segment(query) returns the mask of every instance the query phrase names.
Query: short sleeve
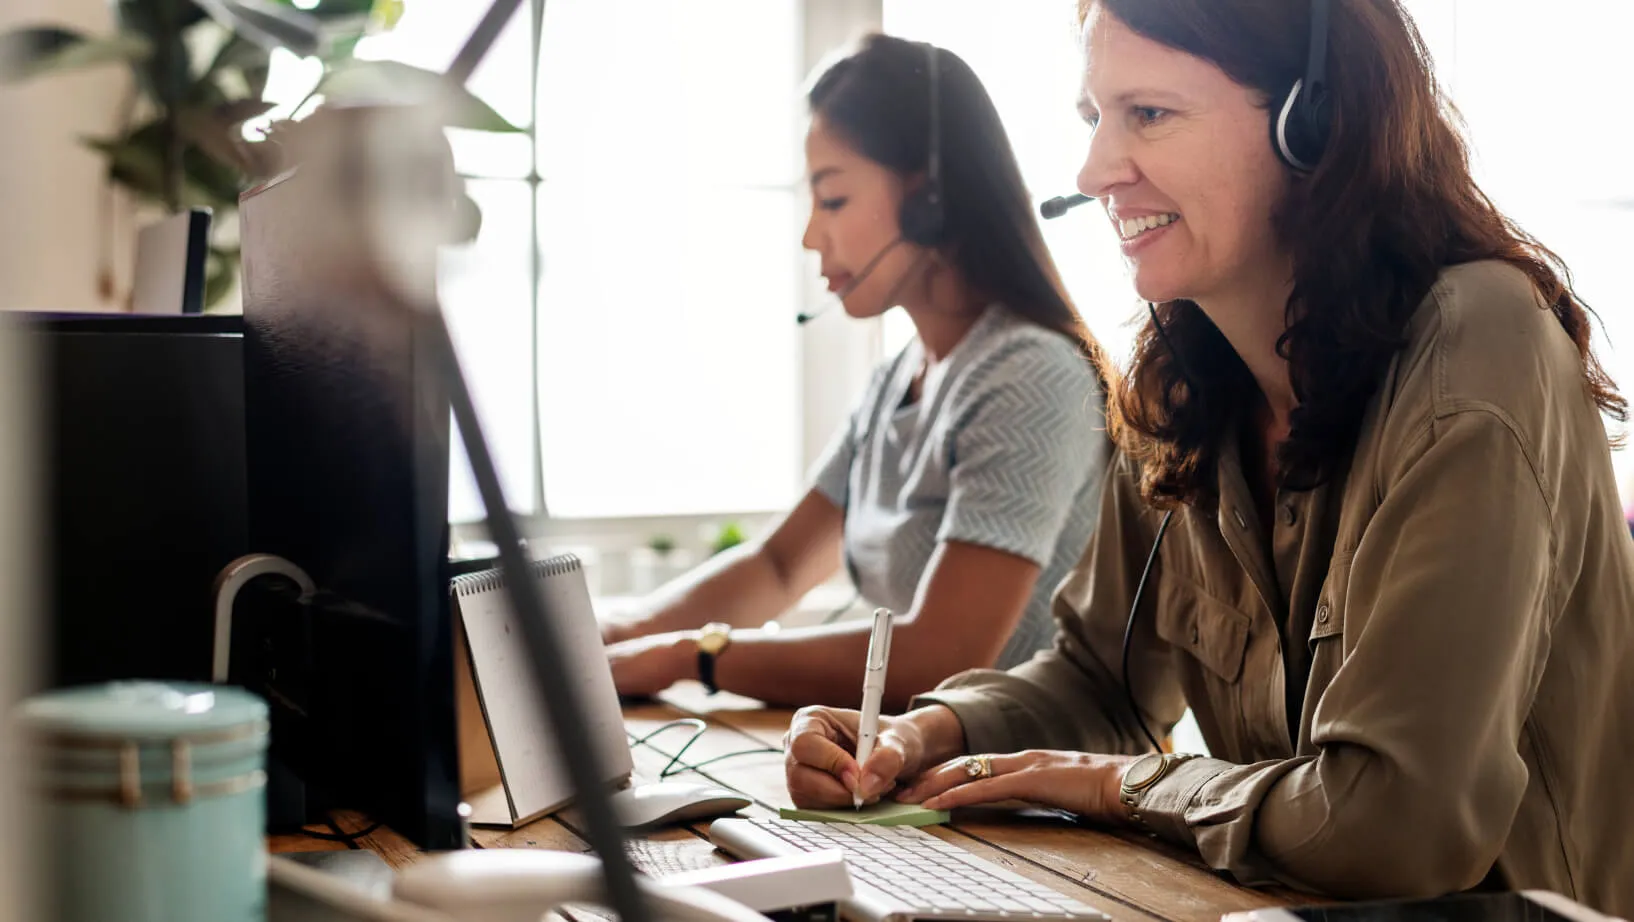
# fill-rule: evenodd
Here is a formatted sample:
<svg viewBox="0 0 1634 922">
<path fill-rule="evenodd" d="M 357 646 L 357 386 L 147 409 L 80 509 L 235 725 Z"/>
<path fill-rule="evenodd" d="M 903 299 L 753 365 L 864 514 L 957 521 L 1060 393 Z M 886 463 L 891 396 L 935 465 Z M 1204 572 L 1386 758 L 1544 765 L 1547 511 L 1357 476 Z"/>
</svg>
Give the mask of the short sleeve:
<svg viewBox="0 0 1634 922">
<path fill-rule="evenodd" d="M 855 416 L 847 418 L 837 429 L 821 456 L 812 469 L 811 486 L 838 508 L 844 508 L 847 497 L 849 478 L 856 451 L 855 428 Z"/>
<path fill-rule="evenodd" d="M 876 412 L 882 388 L 903 358 L 899 355 L 893 359 L 882 363 L 875 368 L 858 404 L 837 429 L 817 461 L 811 468 L 810 478 L 811 486 L 837 507 L 844 509 L 849 492 L 849 482 L 858 444 L 858 435 L 869 416 Z"/>
<path fill-rule="evenodd" d="M 1009 344 L 972 371 L 958 392 L 949 479 L 949 500 L 937 541 L 959 541 L 1006 551 L 1048 567 L 1060 533 L 1077 502 L 1085 501 L 1080 490 L 1105 462 L 1105 451 L 1097 451 L 1105 418 L 1094 374 L 1086 359 L 1069 343 L 1036 333 Z"/>
</svg>

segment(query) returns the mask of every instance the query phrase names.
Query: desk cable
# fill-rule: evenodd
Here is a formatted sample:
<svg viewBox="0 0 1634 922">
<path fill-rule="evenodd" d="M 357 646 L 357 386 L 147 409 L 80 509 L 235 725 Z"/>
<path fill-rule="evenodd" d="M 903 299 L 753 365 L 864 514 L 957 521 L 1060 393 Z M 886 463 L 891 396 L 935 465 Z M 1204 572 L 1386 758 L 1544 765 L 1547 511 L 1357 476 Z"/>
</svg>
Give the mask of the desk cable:
<svg viewBox="0 0 1634 922">
<path fill-rule="evenodd" d="M 299 829 L 298 834 L 305 837 L 323 841 L 342 843 L 351 848 L 359 848 L 358 842 L 384 827 L 382 822 L 375 821 L 363 829 L 352 833 L 329 833 L 308 828 L 304 826 Z M 327 821 L 329 826 L 333 829 L 339 830 L 339 826 L 331 816 Z"/>
<path fill-rule="evenodd" d="M 708 731 L 708 724 L 700 718 L 683 718 L 667 722 L 639 737 L 627 731 L 633 748 L 646 744 L 659 735 L 677 727 L 688 726 L 694 729 L 693 734 L 669 760 L 659 774 L 660 779 L 666 779 L 677 775 L 700 770 L 707 766 L 724 760 L 751 755 L 783 752 L 782 748 L 762 747 L 734 751 L 689 764 L 680 762 L 688 750 Z"/>
</svg>

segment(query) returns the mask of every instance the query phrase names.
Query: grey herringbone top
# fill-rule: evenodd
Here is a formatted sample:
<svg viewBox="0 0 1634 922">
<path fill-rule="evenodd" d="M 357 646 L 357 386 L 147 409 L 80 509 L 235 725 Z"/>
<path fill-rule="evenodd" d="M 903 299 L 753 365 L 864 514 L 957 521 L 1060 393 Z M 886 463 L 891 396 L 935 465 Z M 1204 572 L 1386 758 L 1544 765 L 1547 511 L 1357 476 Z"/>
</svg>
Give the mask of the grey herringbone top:
<svg viewBox="0 0 1634 922">
<path fill-rule="evenodd" d="M 1002 550 L 1034 561 L 1042 569 L 1024 614 L 994 666 L 1007 669 L 1052 643 L 1055 627 L 1049 610 L 1052 593 L 1082 554 L 1096 521 L 1100 489 L 1110 452 L 1105 432 L 1103 403 L 1093 371 L 1073 342 L 995 305 L 989 308 L 949 355 L 926 372 L 919 401 L 907 403 L 910 385 L 924 360 L 918 338 L 877 369 L 859 405 L 817 464 L 814 487 L 845 511 L 845 557 L 864 600 L 904 615 L 911 611 L 933 550 L 943 541 L 958 541 Z"/>
</svg>

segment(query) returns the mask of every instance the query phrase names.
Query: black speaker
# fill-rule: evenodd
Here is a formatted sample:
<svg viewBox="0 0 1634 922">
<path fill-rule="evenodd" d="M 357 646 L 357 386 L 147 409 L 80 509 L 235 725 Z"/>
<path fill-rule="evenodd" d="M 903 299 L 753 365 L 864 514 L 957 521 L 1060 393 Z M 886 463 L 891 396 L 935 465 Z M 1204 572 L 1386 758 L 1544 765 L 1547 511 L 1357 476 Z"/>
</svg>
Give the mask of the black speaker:
<svg viewBox="0 0 1634 922">
<path fill-rule="evenodd" d="M 235 316 L 17 315 L 43 361 L 44 472 L 50 487 L 43 507 L 50 575 L 45 587 L 51 657 L 47 681 L 55 686 L 131 678 L 208 681 L 214 626 L 212 584 L 222 567 L 248 551 L 242 321 Z"/>
</svg>

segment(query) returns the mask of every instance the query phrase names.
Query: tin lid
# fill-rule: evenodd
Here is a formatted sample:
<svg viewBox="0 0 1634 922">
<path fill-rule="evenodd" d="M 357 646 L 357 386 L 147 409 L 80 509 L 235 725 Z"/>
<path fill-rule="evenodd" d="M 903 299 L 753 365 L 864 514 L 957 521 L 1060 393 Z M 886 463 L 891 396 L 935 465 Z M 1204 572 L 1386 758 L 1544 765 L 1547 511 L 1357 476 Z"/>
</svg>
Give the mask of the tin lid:
<svg viewBox="0 0 1634 922">
<path fill-rule="evenodd" d="M 159 681 L 121 681 L 49 691 L 33 696 L 23 703 L 17 714 L 24 727 L 32 731 L 74 737 L 158 738 L 162 739 L 208 735 L 266 721 L 267 707 L 262 699 L 243 689 L 213 684 Z"/>
</svg>

